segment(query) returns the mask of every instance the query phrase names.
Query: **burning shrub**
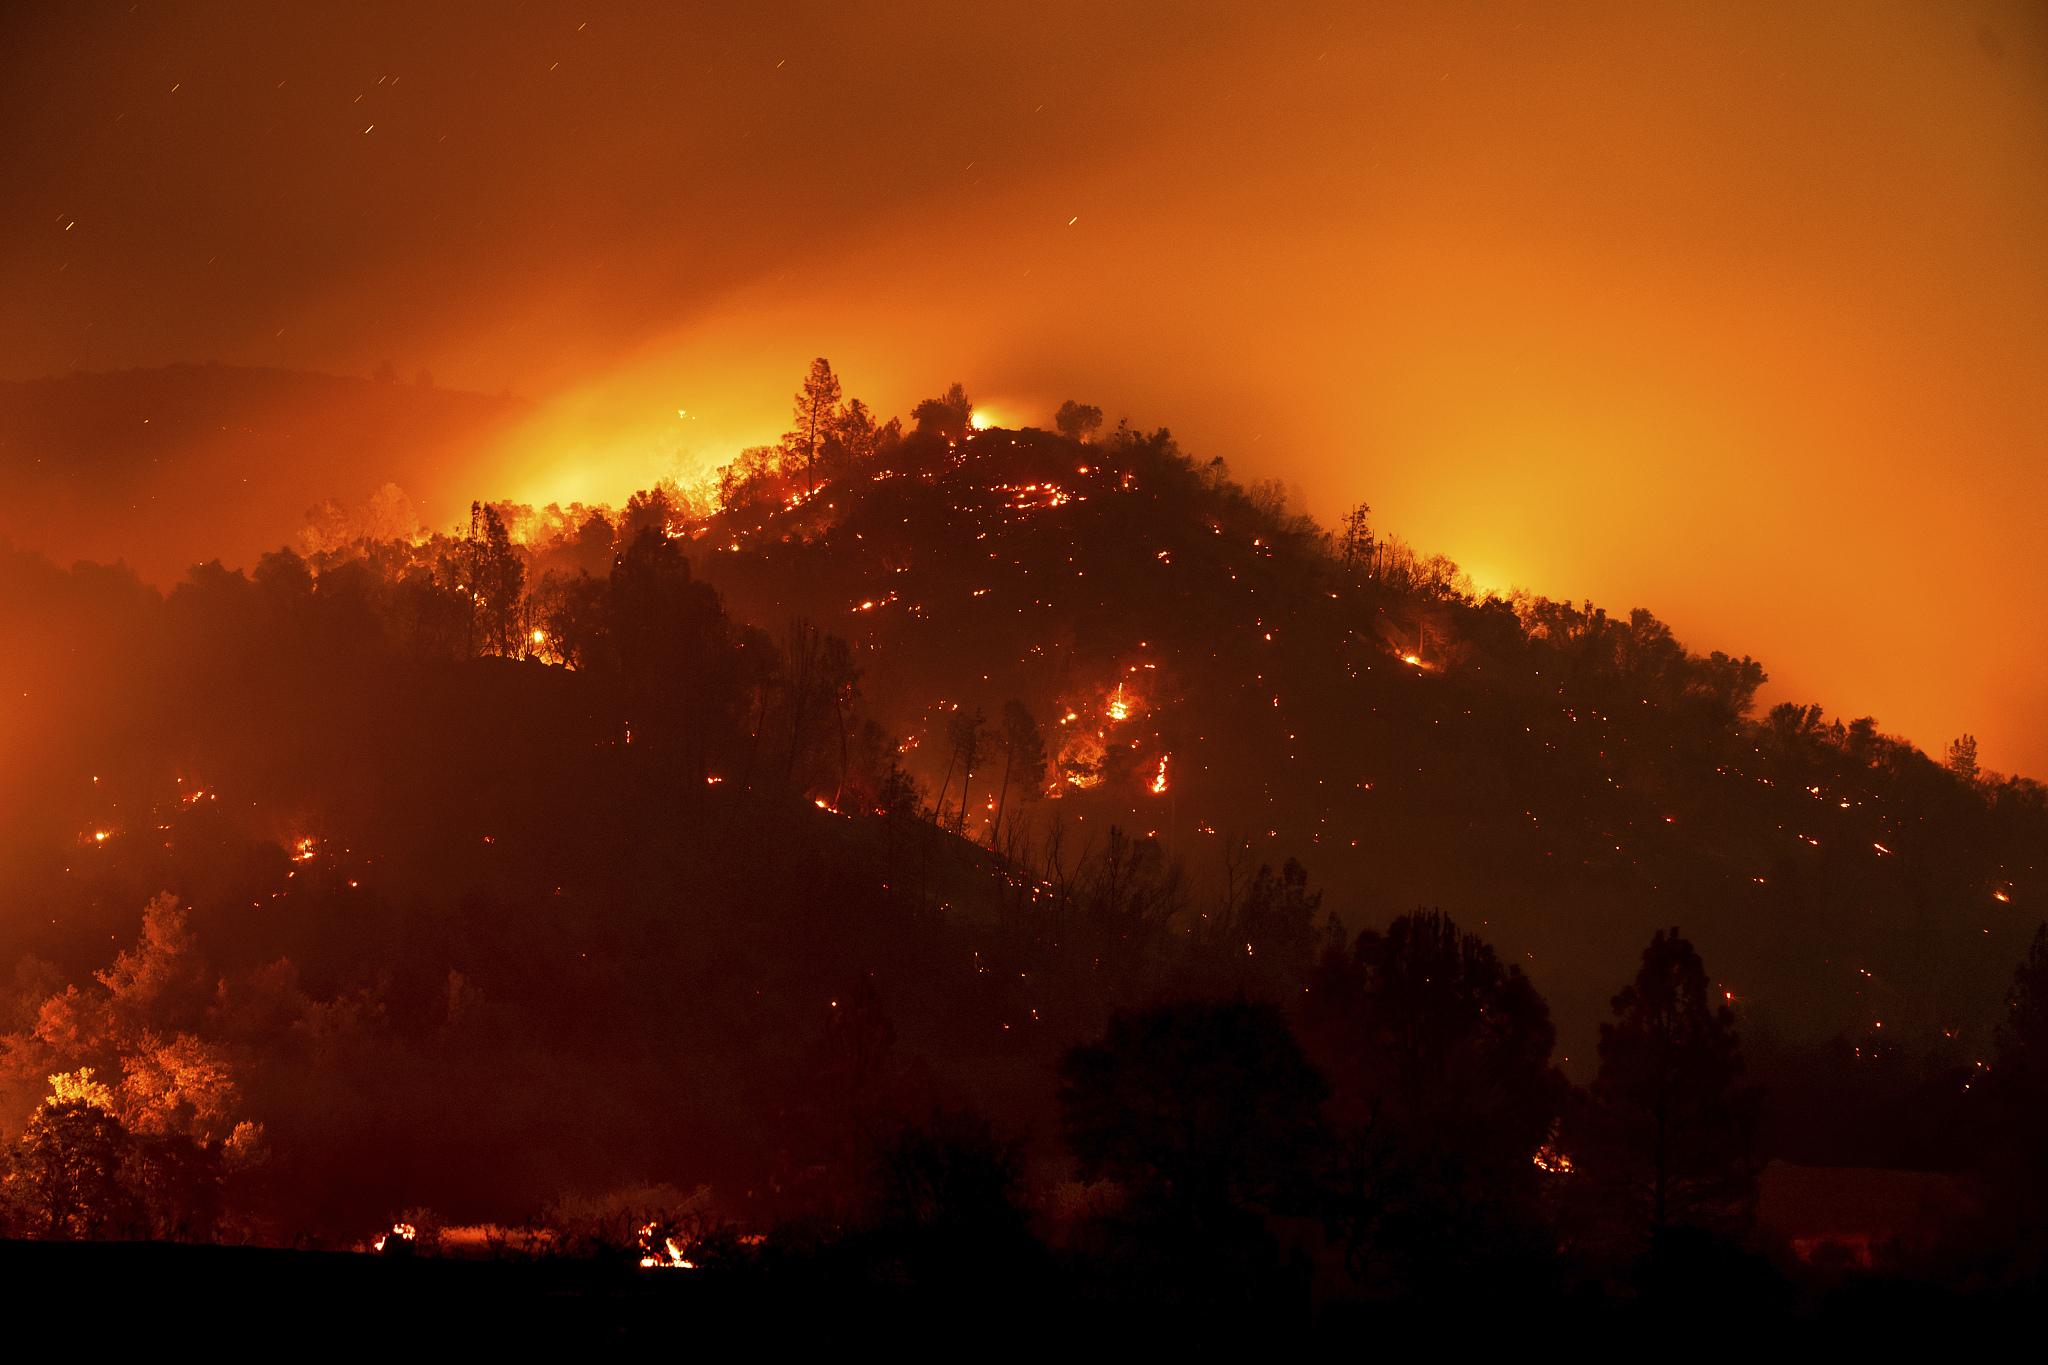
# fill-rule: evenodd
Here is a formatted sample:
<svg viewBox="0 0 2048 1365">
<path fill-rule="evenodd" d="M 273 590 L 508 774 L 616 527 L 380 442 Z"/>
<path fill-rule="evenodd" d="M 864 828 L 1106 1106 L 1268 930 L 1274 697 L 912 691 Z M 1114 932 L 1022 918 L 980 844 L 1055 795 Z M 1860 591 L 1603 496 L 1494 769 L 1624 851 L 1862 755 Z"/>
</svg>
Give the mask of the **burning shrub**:
<svg viewBox="0 0 2048 1365">
<path fill-rule="evenodd" d="M 650 1247 L 661 1249 L 670 1237 L 676 1237 L 680 1246 L 689 1246 L 705 1225 L 711 1187 L 702 1184 L 686 1196 L 673 1185 L 659 1184 L 622 1189 L 597 1197 L 566 1195 L 548 1203 L 539 1219 L 561 1254 L 607 1260 L 647 1259 Z"/>
</svg>

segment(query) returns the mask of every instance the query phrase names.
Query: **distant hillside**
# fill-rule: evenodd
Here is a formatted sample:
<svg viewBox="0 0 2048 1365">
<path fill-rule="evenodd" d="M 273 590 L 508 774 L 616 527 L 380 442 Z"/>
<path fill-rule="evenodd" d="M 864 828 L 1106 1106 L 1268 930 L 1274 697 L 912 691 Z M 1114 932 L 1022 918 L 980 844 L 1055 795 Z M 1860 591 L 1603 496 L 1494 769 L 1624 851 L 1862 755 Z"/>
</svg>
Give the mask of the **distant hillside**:
<svg viewBox="0 0 2048 1365">
<path fill-rule="evenodd" d="M 127 561 L 147 580 L 167 589 L 193 564 L 217 557 L 241 566 L 290 539 L 309 508 L 332 496 L 360 502 L 391 481 L 423 504 L 430 519 L 455 520 L 454 499 L 467 493 L 488 440 L 525 411 L 524 401 L 408 384 L 272 369 L 180 364 L 161 369 L 69 375 L 0 385 L 0 534 L 65 566 L 76 560 Z"/>
</svg>

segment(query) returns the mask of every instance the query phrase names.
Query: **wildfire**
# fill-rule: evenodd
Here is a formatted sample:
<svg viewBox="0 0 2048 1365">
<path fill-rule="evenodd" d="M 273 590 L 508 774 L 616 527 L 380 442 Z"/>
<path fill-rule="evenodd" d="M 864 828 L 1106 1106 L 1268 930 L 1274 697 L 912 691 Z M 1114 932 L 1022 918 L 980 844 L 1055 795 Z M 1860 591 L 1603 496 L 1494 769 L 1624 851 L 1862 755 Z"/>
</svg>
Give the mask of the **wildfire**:
<svg viewBox="0 0 2048 1365">
<path fill-rule="evenodd" d="M 1168 789 L 1167 772 L 1170 755 L 1162 755 L 1159 760 L 1155 777 L 1149 789 L 1155 794 L 1164 794 Z"/>
<path fill-rule="evenodd" d="M 310 837 L 305 837 L 296 841 L 294 845 L 291 860 L 295 862 L 302 862 L 311 860 L 315 856 L 316 846 L 316 840 Z"/>
<path fill-rule="evenodd" d="M 658 1232 L 658 1224 L 650 1223 L 638 1229 L 642 1252 L 639 1264 L 643 1268 L 695 1269 L 694 1263 L 687 1258 L 684 1250 L 672 1236 L 663 1238 L 659 1247 L 652 1245 Z"/>
<path fill-rule="evenodd" d="M 1128 718 L 1130 711 L 1130 707 L 1123 695 L 1122 685 L 1119 685 L 1107 709 L 1111 720 L 1120 722 Z"/>
<path fill-rule="evenodd" d="M 373 1244 L 373 1250 L 384 1254 L 391 1239 L 395 1238 L 407 1248 L 417 1240 L 417 1229 L 411 1223 L 393 1223 L 390 1233 L 379 1236 Z"/>
<path fill-rule="evenodd" d="M 1549 1174 L 1570 1174 L 1574 1168 L 1570 1157 L 1550 1144 L 1545 1144 L 1535 1152 L 1532 1163 L 1539 1169 Z"/>
<path fill-rule="evenodd" d="M 1026 510 L 1055 508 L 1077 499 L 1057 485 L 1049 482 L 1018 485 L 997 485 L 994 491 L 1008 495 L 1008 507 L 1013 510 Z"/>
</svg>

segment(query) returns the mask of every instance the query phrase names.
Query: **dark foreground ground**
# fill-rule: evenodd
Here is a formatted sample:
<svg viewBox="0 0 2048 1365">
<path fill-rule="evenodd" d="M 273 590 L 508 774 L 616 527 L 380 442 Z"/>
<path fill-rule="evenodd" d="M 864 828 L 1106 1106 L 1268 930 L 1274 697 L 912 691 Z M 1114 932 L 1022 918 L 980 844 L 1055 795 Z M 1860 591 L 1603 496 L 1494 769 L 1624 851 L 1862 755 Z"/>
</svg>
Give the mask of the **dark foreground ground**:
<svg viewBox="0 0 2048 1365">
<path fill-rule="evenodd" d="M 773 1356 L 797 1349 L 889 1351 L 907 1356 L 1184 1355 L 1297 1352 L 1348 1359 L 1369 1354 L 1562 1347 L 1583 1355 L 1695 1359 L 1729 1353 L 1984 1347 L 2034 1339 L 2043 1301 L 2035 1294 L 1960 1295 L 1900 1282 L 1869 1280 L 1844 1285 L 1804 1309 L 1782 1298 L 1702 1285 L 1670 1287 L 1659 1304 L 1589 1295 L 1531 1298 L 1489 1289 L 1431 1303 L 1326 1306 L 1319 1310 L 1222 1312 L 1195 1306 L 1133 1306 L 977 1292 L 966 1295 L 805 1275 L 651 1270 L 587 1260 L 473 1261 L 157 1243 L 0 1243 L 0 1298 L 16 1323 L 103 1345 L 129 1342 L 321 1355 L 360 1349 L 397 1359 L 422 1351 L 571 1349 L 598 1355 L 738 1350 Z"/>
</svg>

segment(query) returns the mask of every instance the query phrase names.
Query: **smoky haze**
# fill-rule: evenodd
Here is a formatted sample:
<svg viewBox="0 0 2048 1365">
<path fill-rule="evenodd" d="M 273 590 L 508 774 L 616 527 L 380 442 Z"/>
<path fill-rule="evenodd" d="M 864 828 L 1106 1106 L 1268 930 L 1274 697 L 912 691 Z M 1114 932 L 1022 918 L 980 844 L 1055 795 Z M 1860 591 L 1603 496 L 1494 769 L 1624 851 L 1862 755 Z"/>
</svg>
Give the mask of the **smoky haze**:
<svg viewBox="0 0 2048 1365">
<path fill-rule="evenodd" d="M 1326 524 L 1352 502 L 1491 585 L 1653 608 L 1693 647 L 1756 654 L 1772 671 L 1761 701 L 1818 700 L 1934 747 L 1969 729 L 1994 768 L 2048 770 L 2041 566 L 2027 535 L 2041 495 L 2048 315 L 2048 39 L 2038 6 L 1483 6 L 1126 7 L 756 6 L 724 16 L 652 8 L 139 6 L 13 12 L 5 33 L 0 378 L 210 361 L 364 376 L 388 358 L 404 380 L 532 399 L 531 418 L 465 465 L 476 497 L 614 501 L 666 474 L 689 479 L 783 429 L 790 376 L 823 354 L 885 415 L 962 379 L 999 423 L 1042 423 L 1070 396 L 1297 487 Z M 358 500 L 388 480 L 458 502 L 463 494 L 396 447 L 302 490 Z"/>
</svg>

